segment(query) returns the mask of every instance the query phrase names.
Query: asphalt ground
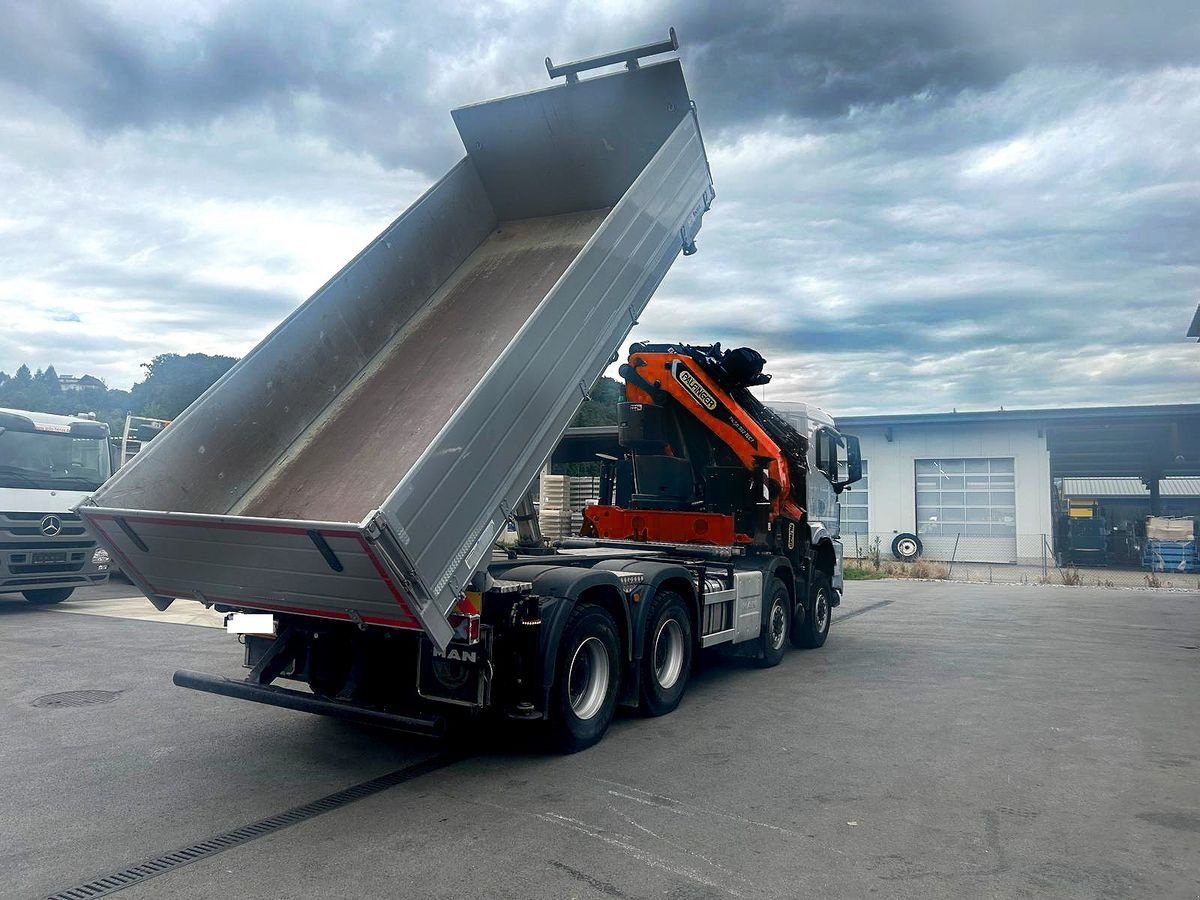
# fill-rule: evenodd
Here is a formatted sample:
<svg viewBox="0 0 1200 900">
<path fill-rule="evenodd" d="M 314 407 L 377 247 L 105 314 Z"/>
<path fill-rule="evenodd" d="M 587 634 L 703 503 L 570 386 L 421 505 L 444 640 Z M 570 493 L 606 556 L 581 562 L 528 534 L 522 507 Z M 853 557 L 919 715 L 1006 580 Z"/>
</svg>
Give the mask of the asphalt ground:
<svg viewBox="0 0 1200 900">
<path fill-rule="evenodd" d="M 790 653 L 779 667 L 764 672 L 732 660 L 698 671 L 680 710 L 661 720 L 622 716 L 599 747 L 570 757 L 547 756 L 482 733 L 456 758 L 436 743 L 177 688 L 169 680 L 176 667 L 237 674 L 239 646 L 217 628 L 126 618 L 142 610 L 118 584 L 50 610 L 0 598 L 0 897 L 43 898 L 392 773 L 391 779 L 339 797 L 291 827 L 252 829 L 251 839 L 123 889 L 121 898 L 428 897 L 1197 897 L 1200 887 L 1200 604 L 1195 595 L 1096 589 L 884 581 L 851 584 L 824 650 Z M 44 695 L 79 690 L 115 692 L 111 701 L 75 707 L 33 705 Z"/>
</svg>

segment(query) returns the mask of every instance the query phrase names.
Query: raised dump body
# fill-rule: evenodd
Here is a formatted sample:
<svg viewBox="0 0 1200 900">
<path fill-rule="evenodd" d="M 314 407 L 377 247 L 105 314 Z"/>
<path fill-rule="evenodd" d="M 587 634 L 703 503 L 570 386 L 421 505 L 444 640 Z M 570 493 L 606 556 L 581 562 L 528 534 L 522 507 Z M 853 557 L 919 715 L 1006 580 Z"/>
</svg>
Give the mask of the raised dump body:
<svg viewBox="0 0 1200 900">
<path fill-rule="evenodd" d="M 468 155 L 95 494 L 81 513 L 143 591 L 162 607 L 169 597 L 425 630 L 440 647 L 452 637 L 446 616 L 488 558 L 493 540 L 681 249 L 690 249 L 713 193 L 699 128 L 677 60 L 457 109 L 452 113 Z"/>
</svg>

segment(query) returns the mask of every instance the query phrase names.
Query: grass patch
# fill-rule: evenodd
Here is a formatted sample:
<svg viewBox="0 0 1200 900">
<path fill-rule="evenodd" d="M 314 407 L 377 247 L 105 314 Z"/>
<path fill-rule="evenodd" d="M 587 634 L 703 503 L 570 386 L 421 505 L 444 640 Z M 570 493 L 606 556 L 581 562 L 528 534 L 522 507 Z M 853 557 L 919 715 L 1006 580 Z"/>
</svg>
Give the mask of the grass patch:
<svg viewBox="0 0 1200 900">
<path fill-rule="evenodd" d="M 853 558 L 853 562 L 847 561 L 844 565 L 844 579 L 849 580 L 870 580 L 884 578 L 906 578 L 934 580 L 948 580 L 951 573 L 949 567 L 943 563 L 918 559 L 913 563 L 885 560 L 877 562 L 869 558 Z"/>
<path fill-rule="evenodd" d="M 853 566 L 845 566 L 843 572 L 843 576 L 845 580 L 872 580 L 886 578 L 886 573 L 872 568 Z"/>
</svg>

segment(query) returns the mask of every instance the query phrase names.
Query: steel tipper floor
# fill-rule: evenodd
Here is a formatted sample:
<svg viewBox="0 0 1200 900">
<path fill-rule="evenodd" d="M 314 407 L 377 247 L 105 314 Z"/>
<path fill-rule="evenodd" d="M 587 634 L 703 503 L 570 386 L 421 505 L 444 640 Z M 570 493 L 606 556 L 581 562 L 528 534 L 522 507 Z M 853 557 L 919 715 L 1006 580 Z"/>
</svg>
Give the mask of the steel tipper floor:
<svg viewBox="0 0 1200 900">
<path fill-rule="evenodd" d="M 1097 589 L 876 582 L 852 584 L 824 650 L 792 653 L 768 672 L 730 661 L 699 673 L 681 709 L 661 720 L 622 719 L 598 747 L 571 757 L 552 757 L 482 744 L 460 761 L 442 756 L 439 745 L 174 688 L 169 679 L 175 667 L 234 672 L 238 649 L 215 629 L 40 610 L 0 599 L 0 833 L 0 897 L 46 897 L 205 842 L 347 788 L 366 785 L 285 829 L 259 828 L 259 836 L 127 888 L 121 897 L 727 897 L 1196 896 L 1200 888 L 1200 605 L 1194 595 Z M 113 700 L 82 705 L 35 705 L 44 695 L 77 690 L 118 692 Z"/>
</svg>

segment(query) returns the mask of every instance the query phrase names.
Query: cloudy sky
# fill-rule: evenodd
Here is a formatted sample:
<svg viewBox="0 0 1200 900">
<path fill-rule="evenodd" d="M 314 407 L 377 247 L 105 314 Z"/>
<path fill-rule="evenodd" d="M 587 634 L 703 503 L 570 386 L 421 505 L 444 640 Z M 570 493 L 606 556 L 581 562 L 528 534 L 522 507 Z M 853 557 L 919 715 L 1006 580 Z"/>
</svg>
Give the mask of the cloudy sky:
<svg viewBox="0 0 1200 900">
<path fill-rule="evenodd" d="M 608 2 L 115 2 L 0 0 L 0 370 L 55 365 L 60 373 L 93 373 L 122 388 L 140 378 L 139 364 L 161 351 L 243 354 L 375 235 L 463 153 L 447 110 L 455 106 L 547 84 L 542 57 L 573 58 L 662 38 L 673 24 L 704 131 L 719 197 L 702 230 L 699 255 L 678 261 L 643 319 L 636 337 L 755 345 L 776 375 L 767 398 L 814 398 L 838 413 L 1200 401 L 1200 347 L 1183 337 L 1200 297 L 1200 9 L 1193 0 L 1050 0 L 778 3 Z"/>
</svg>

